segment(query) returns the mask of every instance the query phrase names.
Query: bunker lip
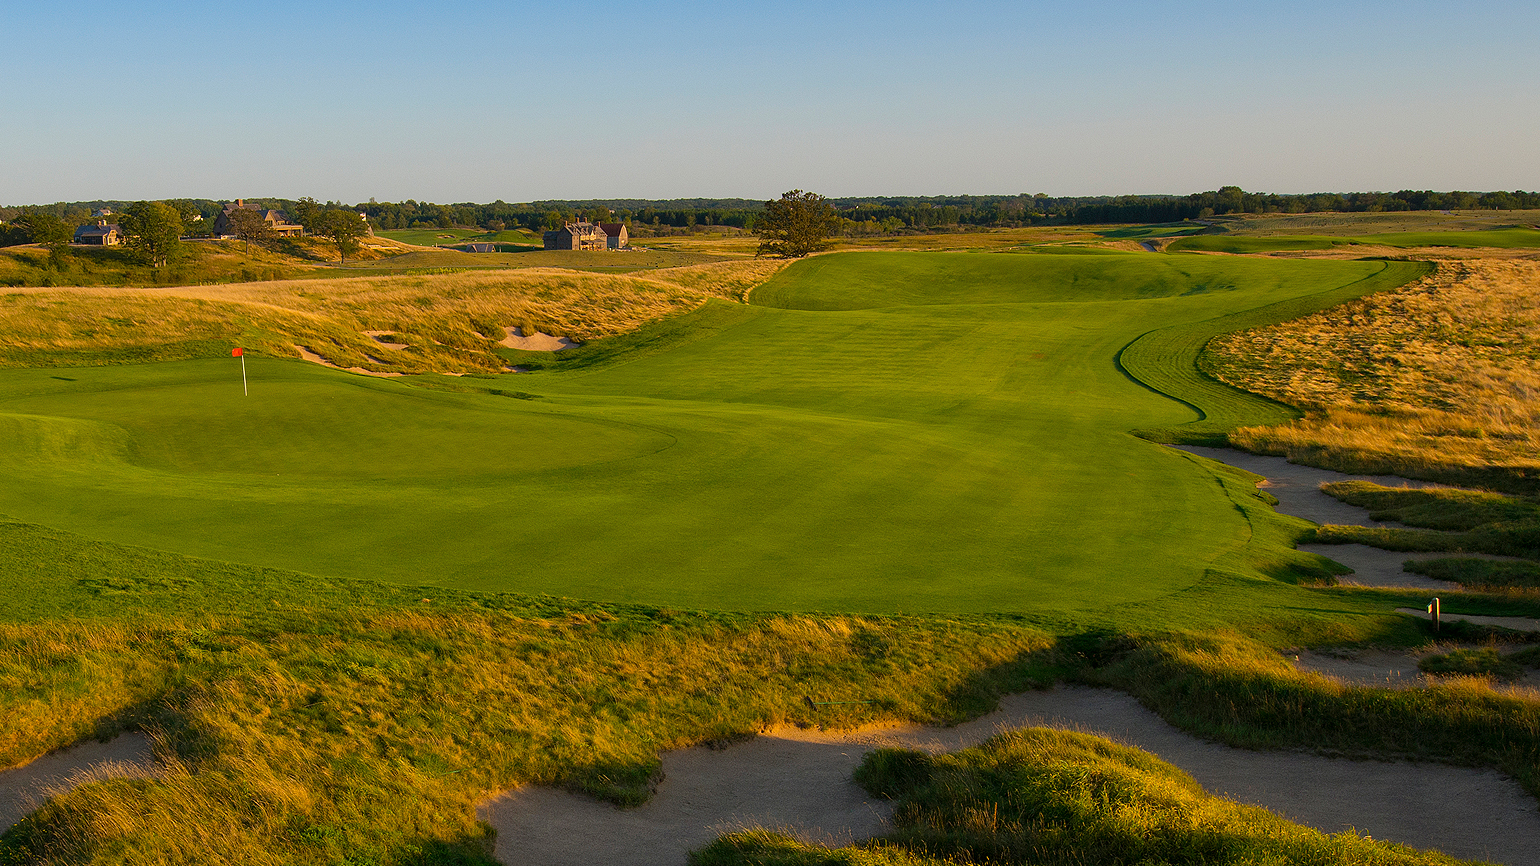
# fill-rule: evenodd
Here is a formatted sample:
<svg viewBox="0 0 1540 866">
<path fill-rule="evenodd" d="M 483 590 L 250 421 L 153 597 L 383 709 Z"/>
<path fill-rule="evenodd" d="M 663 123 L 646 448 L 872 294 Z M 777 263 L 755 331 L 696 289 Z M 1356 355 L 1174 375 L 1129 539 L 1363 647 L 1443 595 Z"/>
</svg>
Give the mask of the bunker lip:
<svg viewBox="0 0 1540 866">
<path fill-rule="evenodd" d="M 0 833 L 5 832 L 49 799 L 83 784 L 114 778 L 150 778 L 158 775 L 159 769 L 154 760 L 150 741 L 139 733 L 125 733 L 106 743 L 89 741 L 55 751 L 24 764 L 0 770 Z"/>
<path fill-rule="evenodd" d="M 399 372 L 371 371 L 361 367 L 343 367 L 329 360 L 305 347 L 296 344 L 294 347 L 304 360 L 330 368 L 363 375 L 378 377 L 399 377 L 405 375 Z"/>
<path fill-rule="evenodd" d="M 939 752 L 974 746 L 1001 730 L 1038 726 L 1084 731 L 1144 749 L 1190 773 L 1209 793 L 1268 808 L 1294 821 L 1331 833 L 1350 830 L 1462 857 L 1514 864 L 1533 862 L 1534 845 L 1540 844 L 1540 818 L 1531 799 L 1514 781 L 1494 770 L 1396 761 L 1356 761 L 1291 751 L 1261 752 L 1206 742 L 1173 727 L 1123 692 L 1082 687 L 1006 696 L 997 712 L 951 728 L 885 723 L 842 732 L 778 726 L 755 738 L 720 750 L 702 746 L 663 754 L 664 779 L 653 798 L 636 809 L 623 809 L 566 791 L 529 785 L 500 793 L 478 805 L 478 816 L 497 829 L 496 857 L 507 863 L 536 862 L 553 866 L 607 861 L 645 866 L 683 866 L 689 851 L 733 830 L 761 825 L 815 842 L 846 844 L 890 831 L 893 803 L 867 795 L 851 779 L 851 772 L 869 749 L 892 746 Z"/>
<path fill-rule="evenodd" d="M 498 344 L 507 347 L 527 351 L 546 351 L 555 352 L 582 345 L 565 336 L 555 336 L 538 331 L 526 335 L 521 327 L 505 328 L 506 336 Z"/>
<path fill-rule="evenodd" d="M 1400 527 L 1398 523 L 1373 521 L 1369 516 L 1369 510 L 1340 501 L 1321 490 L 1323 483 L 1351 480 L 1364 480 L 1385 486 L 1423 489 L 1446 487 L 1438 484 L 1390 476 L 1351 475 L 1288 462 L 1285 458 L 1253 454 L 1235 449 L 1194 446 L 1171 446 L 1178 450 L 1219 462 L 1265 477 L 1257 486 L 1279 499 L 1275 511 L 1308 520 L 1319 525 L 1329 524 L 1374 527 Z M 1413 553 L 1389 551 L 1362 545 L 1298 545 L 1299 550 L 1320 555 L 1353 569 L 1353 574 L 1339 577 L 1339 583 L 1358 586 L 1412 588 L 1439 591 L 1460 591 L 1460 585 L 1405 571 L 1405 561 L 1448 557 L 1447 553 Z"/>
<path fill-rule="evenodd" d="M 374 330 L 361 332 L 366 336 L 372 339 L 382 347 L 395 350 L 403 350 L 409 348 L 409 344 L 394 342 L 384 338 L 395 336 L 395 333 L 390 331 L 375 331 Z"/>
</svg>

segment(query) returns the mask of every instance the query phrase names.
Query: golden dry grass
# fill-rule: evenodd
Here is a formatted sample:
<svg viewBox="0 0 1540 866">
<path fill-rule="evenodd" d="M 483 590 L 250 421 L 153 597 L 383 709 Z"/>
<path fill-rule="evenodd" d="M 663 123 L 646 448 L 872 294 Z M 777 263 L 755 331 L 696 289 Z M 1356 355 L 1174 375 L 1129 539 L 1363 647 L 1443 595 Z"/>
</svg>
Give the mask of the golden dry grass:
<svg viewBox="0 0 1540 866">
<path fill-rule="evenodd" d="M 1207 349 L 1201 363 L 1220 380 L 1308 410 L 1306 418 L 1275 428 L 1241 428 L 1230 435 L 1239 447 L 1298 458 L 1312 456 L 1361 469 L 1388 466 L 1498 467 L 1529 472 L 1540 470 L 1540 262 L 1526 259 L 1443 260 L 1434 275 L 1395 291 L 1374 295 L 1299 320 L 1217 338 Z"/>
<path fill-rule="evenodd" d="M 475 802 L 487 794 L 521 783 L 572 780 L 595 792 L 634 797 L 663 750 L 785 723 L 854 722 L 893 717 L 927 719 L 991 697 L 998 684 L 981 674 L 1048 647 L 1046 636 L 1018 628 L 849 617 L 713 617 L 659 612 L 652 616 L 600 608 L 549 610 L 541 617 L 485 610 L 469 603 L 448 611 L 379 608 L 342 614 L 294 611 L 293 628 L 233 620 L 182 623 L 135 639 L 115 631 L 92 645 L 134 659 L 173 658 L 179 674 L 141 685 L 68 683 L 67 691 L 149 703 L 133 720 L 148 730 L 167 769 L 156 780 L 89 784 L 55 800 L 34 817 L 30 850 L 49 863 L 93 862 L 106 851 L 125 852 L 113 862 L 198 863 L 215 851 L 226 862 L 341 862 L 320 856 L 332 847 L 395 862 L 412 841 L 476 846 Z M 43 698 L 7 693 L 0 706 L 31 711 L 38 728 L 65 742 L 79 736 L 72 716 L 99 717 L 99 707 L 35 707 Z M 9 639 L 29 645 L 64 639 L 59 625 L 9 626 Z M 33 654 L 0 664 L 14 678 L 59 666 L 58 660 Z M 802 697 L 874 700 L 809 713 Z M 5 757 L 27 757 L 42 749 L 18 742 Z M 7 713 L 1 731 L 17 726 L 23 718 Z M 307 628 L 314 614 L 326 627 Z"/>
<path fill-rule="evenodd" d="M 582 341 L 629 331 L 656 319 L 694 309 L 712 296 L 740 301 L 747 291 L 785 266 L 785 262 L 742 259 L 627 274 L 604 274 L 549 268 L 420 275 L 343 277 L 150 289 L 116 287 L 24 288 L 0 296 L 0 364 L 11 366 L 206 356 L 214 343 L 241 344 L 270 356 L 299 357 L 299 345 L 340 366 L 401 373 L 501 371 L 507 363 L 494 352 L 508 327 L 547 332 Z M 408 349 L 389 349 L 366 335 L 369 331 L 391 334 Z"/>
</svg>

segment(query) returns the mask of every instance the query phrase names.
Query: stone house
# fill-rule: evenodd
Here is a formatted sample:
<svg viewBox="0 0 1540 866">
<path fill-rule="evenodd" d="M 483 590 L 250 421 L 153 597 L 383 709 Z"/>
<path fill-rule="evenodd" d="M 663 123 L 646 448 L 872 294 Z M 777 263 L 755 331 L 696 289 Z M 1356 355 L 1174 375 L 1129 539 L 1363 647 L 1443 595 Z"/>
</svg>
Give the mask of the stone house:
<svg viewBox="0 0 1540 866">
<path fill-rule="evenodd" d="M 545 250 L 604 250 L 609 248 L 609 238 L 605 231 L 598 225 L 584 221 L 575 223 L 568 223 L 561 229 L 544 232 L 543 245 Z"/>
<path fill-rule="evenodd" d="M 629 234 L 625 223 L 601 223 L 600 227 L 606 235 L 606 249 L 616 250 L 627 248 L 629 241 Z"/>
<path fill-rule="evenodd" d="M 110 224 L 103 220 L 98 220 L 94 223 L 81 226 L 75 229 L 73 242 L 77 244 L 98 245 L 109 246 L 121 243 L 123 235 L 120 225 Z"/>
<path fill-rule="evenodd" d="M 275 237 L 297 237 L 303 235 L 304 230 L 302 226 L 289 222 L 288 216 L 281 211 L 266 209 L 260 209 L 253 205 L 246 205 L 242 199 L 235 202 L 225 204 L 220 214 L 216 217 L 212 234 L 215 238 L 232 237 L 234 232 L 230 222 L 230 214 L 239 209 L 258 211 L 269 225 Z"/>
</svg>

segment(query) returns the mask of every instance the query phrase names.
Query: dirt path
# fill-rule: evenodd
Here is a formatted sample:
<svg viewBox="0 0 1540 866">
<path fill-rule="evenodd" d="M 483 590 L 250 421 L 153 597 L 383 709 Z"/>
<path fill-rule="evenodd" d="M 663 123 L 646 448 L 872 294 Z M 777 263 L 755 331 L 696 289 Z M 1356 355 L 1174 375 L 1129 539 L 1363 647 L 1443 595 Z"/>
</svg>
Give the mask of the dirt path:
<svg viewBox="0 0 1540 866">
<path fill-rule="evenodd" d="M 139 734 L 128 732 L 107 743 L 87 742 L 52 753 L 24 765 L 0 771 L 0 833 L 6 831 L 54 794 L 71 789 L 77 785 L 109 778 L 141 778 L 155 775 L 156 769 L 149 741 Z"/>
<path fill-rule="evenodd" d="M 663 755 L 665 778 L 655 797 L 638 809 L 624 810 L 556 789 L 529 787 L 511 790 L 483 804 L 478 815 L 498 830 L 496 854 L 503 862 L 547 866 L 605 863 L 611 866 L 681 866 L 688 851 L 740 826 L 767 826 L 821 841 L 841 842 L 871 837 L 886 830 L 891 805 L 867 796 L 849 778 L 867 749 L 886 744 L 945 751 L 976 744 L 1002 728 L 1043 725 L 1098 733 L 1147 750 L 1191 773 L 1208 791 L 1268 808 L 1296 821 L 1334 833 L 1352 827 L 1375 837 L 1516 866 L 1540 863 L 1540 811 L 1517 783 L 1495 771 L 1408 762 L 1349 761 L 1291 752 L 1256 752 L 1208 743 L 1177 730 L 1121 692 L 1083 688 L 1062 688 L 1007 697 L 998 712 L 954 728 L 891 726 L 844 733 L 781 729 L 719 751 L 698 747 Z"/>
</svg>

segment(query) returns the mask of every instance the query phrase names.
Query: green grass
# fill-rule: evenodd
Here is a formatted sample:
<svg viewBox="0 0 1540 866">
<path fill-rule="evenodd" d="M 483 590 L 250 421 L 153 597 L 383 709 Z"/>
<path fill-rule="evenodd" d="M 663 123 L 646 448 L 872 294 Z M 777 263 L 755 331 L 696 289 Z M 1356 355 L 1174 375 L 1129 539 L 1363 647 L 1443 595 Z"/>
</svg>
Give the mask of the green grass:
<svg viewBox="0 0 1540 866">
<path fill-rule="evenodd" d="M 1209 235 L 1182 238 L 1173 242 L 1166 248 L 1167 252 L 1195 251 L 1237 253 L 1258 253 L 1301 250 L 1321 250 L 1359 245 L 1407 248 L 1435 247 L 1519 249 L 1540 247 L 1540 231 L 1523 226 L 1500 229 L 1467 231 L 1419 231 L 1391 232 L 1343 237 L 1306 235 L 1287 235 L 1268 237 L 1221 235 Z"/>
<path fill-rule="evenodd" d="M 1480 588 L 1540 587 L 1540 563 L 1467 558 L 1449 558 L 1426 560 L 1410 560 L 1402 565 L 1405 570 L 1440 580 L 1455 582 L 1467 587 Z"/>
<path fill-rule="evenodd" d="M 541 246 L 543 238 L 541 233 L 518 229 L 507 229 L 500 231 L 488 231 L 477 228 L 462 228 L 436 229 L 405 229 L 377 230 L 377 236 L 402 243 L 423 246 L 446 246 L 472 242 L 491 242 L 496 243 Z"/>
<path fill-rule="evenodd" d="M 1199 864 L 1238 863 L 1385 864 L 1440 864 L 1461 862 L 1438 854 L 1373 840 L 1351 832 L 1329 835 L 1295 824 L 1262 809 L 1210 795 L 1186 773 L 1141 750 L 1082 733 L 1033 728 L 999 734 L 980 746 L 941 756 L 891 748 L 868 753 L 855 777 L 871 794 L 895 799 L 897 831 L 882 839 L 850 848 L 830 849 L 759 830 L 730 835 L 691 855 L 690 866 L 942 866 L 946 864 Z"/>
<path fill-rule="evenodd" d="M 1095 233 L 1102 237 L 1112 239 L 1127 239 L 1138 240 L 1158 238 L 1176 237 L 1197 234 L 1209 229 L 1207 225 L 1183 222 L 1143 226 L 1127 226 Z"/>
<path fill-rule="evenodd" d="M 1152 328 L 1254 322 L 1257 307 L 1285 310 L 1358 291 L 1387 272 L 1384 262 L 1275 262 L 1192 257 L 870 253 L 822 256 L 794 266 L 755 292 L 756 308 L 715 304 L 659 328 L 682 336 L 649 354 L 616 353 L 603 362 L 518 377 L 488 387 L 540 396 L 534 400 L 423 390 L 404 382 L 361 378 L 297 362 L 249 357 L 252 396 L 242 396 L 232 360 L 0 373 L 0 453 L 14 469 L 0 490 L 0 513 L 108 540 L 259 566 L 414 584 L 720 609 L 942 613 L 1013 611 L 1063 618 L 1151 604 L 1242 576 L 1319 574 L 1319 560 L 1291 551 L 1292 534 L 1257 532 L 1257 521 L 1297 526 L 1273 515 L 1248 516 L 1212 467 L 1127 435 L 1129 427 L 1178 427 L 1196 413 L 1130 379 L 1117 364 L 1118 350 Z"/>
<path fill-rule="evenodd" d="M 1423 672 L 1441 675 L 1490 676 L 1505 680 L 1519 679 L 1524 674 L 1524 666 L 1508 655 L 1502 653 L 1493 647 L 1456 649 L 1449 652 L 1426 656 L 1419 660 L 1418 666 Z"/>
<path fill-rule="evenodd" d="M 1332 574 L 1327 561 L 1291 549 L 1308 524 L 1275 514 L 1252 476 L 1126 435 L 1130 428 L 1180 429 L 1200 418 L 1256 411 L 1238 392 L 1208 389 L 1192 364 L 1205 335 L 1411 278 L 1416 267 L 1369 262 L 1290 262 L 1113 254 L 876 254 L 826 255 L 796 265 L 755 293 L 758 307 L 712 302 L 693 313 L 544 359 L 541 373 L 488 379 L 375 380 L 273 358 L 249 357 L 253 395 L 242 397 L 230 357 L 130 366 L 0 371 L 1 512 L 0 605 L 0 765 L 125 726 L 149 731 L 172 768 L 163 780 L 92 784 L 54 802 L 0 842 L 0 862 L 196 862 L 214 851 L 229 862 L 489 863 L 488 837 L 472 816 L 477 797 L 520 782 L 562 783 L 624 804 L 645 799 L 661 750 L 783 723 L 849 725 L 881 719 L 958 720 L 986 712 L 999 694 L 1069 678 L 1124 687 L 1182 727 L 1237 744 L 1411 755 L 1500 767 L 1535 789 L 1535 708 L 1471 685 L 1403 696 L 1343 688 L 1287 668 L 1277 647 L 1358 641 L 1407 646 L 1427 639 L 1418 622 L 1387 612 L 1414 602 L 1408 594 L 1307 588 Z M 1536 614 L 1540 600 L 1471 595 L 1445 605 L 1450 612 Z M 802 698 L 871 701 L 806 712 Z M 1204 408 L 1201 412 L 1167 398 L 1131 375 Z M 846 614 L 744 613 L 753 609 Z"/>
</svg>

